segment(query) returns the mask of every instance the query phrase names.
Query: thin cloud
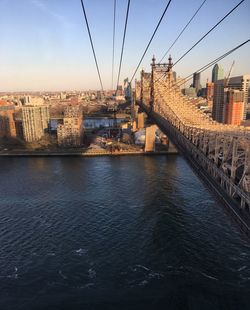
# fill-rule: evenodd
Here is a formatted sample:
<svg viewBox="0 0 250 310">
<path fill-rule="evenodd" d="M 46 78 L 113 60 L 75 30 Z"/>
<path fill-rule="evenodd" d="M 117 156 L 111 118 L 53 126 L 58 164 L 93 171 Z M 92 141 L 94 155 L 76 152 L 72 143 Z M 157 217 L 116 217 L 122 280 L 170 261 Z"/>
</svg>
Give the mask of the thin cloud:
<svg viewBox="0 0 250 310">
<path fill-rule="evenodd" d="M 59 14 L 50 10 L 44 1 L 38 0 L 31 0 L 31 3 L 40 10 L 48 15 L 57 21 L 64 27 L 70 29 L 75 27 L 75 24 L 68 21 L 65 17 L 65 16 Z"/>
</svg>

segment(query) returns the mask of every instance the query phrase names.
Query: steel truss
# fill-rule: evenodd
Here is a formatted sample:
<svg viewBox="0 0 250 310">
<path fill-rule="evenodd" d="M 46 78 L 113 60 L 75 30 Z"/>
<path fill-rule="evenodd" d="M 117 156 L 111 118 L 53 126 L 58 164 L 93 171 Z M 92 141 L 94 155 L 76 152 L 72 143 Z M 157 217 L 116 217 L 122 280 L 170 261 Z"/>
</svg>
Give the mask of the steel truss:
<svg viewBox="0 0 250 310">
<path fill-rule="evenodd" d="M 153 60 L 151 73 L 141 72 L 141 80 L 136 82 L 135 89 L 135 100 L 140 103 L 149 114 L 152 113 L 159 123 L 163 123 L 174 143 L 184 152 L 185 152 L 217 182 L 230 197 L 239 202 L 240 207 L 244 209 L 250 209 L 250 129 L 242 126 L 224 125 L 213 120 L 199 109 L 185 96 L 181 92 L 177 82 L 173 80 L 172 68 L 171 61 L 167 66 L 155 64 L 154 58 Z"/>
</svg>

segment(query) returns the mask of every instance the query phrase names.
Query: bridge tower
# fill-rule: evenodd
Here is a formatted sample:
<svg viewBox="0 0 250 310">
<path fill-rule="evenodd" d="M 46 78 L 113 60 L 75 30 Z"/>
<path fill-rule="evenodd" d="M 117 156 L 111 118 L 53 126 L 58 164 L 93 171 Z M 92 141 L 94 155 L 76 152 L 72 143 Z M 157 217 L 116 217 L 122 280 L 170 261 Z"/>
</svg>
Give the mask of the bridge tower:
<svg viewBox="0 0 250 310">
<path fill-rule="evenodd" d="M 168 75 L 167 73 L 169 83 L 170 85 L 168 86 L 171 86 L 173 79 L 173 73 L 172 68 L 173 66 L 172 59 L 171 55 L 169 55 L 167 67 L 167 71 Z"/>
<path fill-rule="evenodd" d="M 154 54 L 153 56 L 151 66 L 151 75 L 150 92 L 150 110 L 153 110 L 154 104 L 154 73 L 156 65 L 155 61 L 156 61 Z"/>
</svg>

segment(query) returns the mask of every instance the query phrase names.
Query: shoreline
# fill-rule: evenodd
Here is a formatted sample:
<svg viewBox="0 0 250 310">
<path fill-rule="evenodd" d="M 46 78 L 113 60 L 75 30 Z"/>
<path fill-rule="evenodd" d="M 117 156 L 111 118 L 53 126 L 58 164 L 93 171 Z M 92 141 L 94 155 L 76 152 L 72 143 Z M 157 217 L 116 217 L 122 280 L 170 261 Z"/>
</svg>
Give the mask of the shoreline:
<svg viewBox="0 0 250 310">
<path fill-rule="evenodd" d="M 168 151 L 144 152 L 144 151 L 119 151 L 114 152 L 106 151 L 78 151 L 74 152 L 70 151 L 57 152 L 43 151 L 36 151 L 18 152 L 16 151 L 12 152 L 0 153 L 0 157 L 87 157 L 108 156 L 124 156 L 128 155 L 135 156 L 146 156 L 167 155 L 179 155 L 178 151 L 174 150 L 170 150 Z"/>
</svg>

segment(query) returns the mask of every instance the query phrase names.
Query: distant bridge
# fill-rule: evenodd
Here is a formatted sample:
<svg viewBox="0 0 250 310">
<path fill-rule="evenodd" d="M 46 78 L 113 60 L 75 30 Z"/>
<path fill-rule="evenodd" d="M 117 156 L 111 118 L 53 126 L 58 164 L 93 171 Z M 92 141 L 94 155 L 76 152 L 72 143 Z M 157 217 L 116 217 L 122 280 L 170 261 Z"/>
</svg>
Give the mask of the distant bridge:
<svg viewBox="0 0 250 310">
<path fill-rule="evenodd" d="M 168 64 L 156 64 L 153 58 L 151 73 L 141 72 L 141 81 L 136 81 L 135 92 L 135 101 L 155 122 L 169 137 L 176 146 L 185 156 L 192 163 L 208 175 L 213 183 L 234 202 L 242 209 L 249 211 L 250 207 L 250 132 L 249 128 L 239 126 L 225 125 L 217 122 L 197 108 L 188 98 L 181 93 L 180 86 L 173 78 L 171 57 Z"/>
</svg>

